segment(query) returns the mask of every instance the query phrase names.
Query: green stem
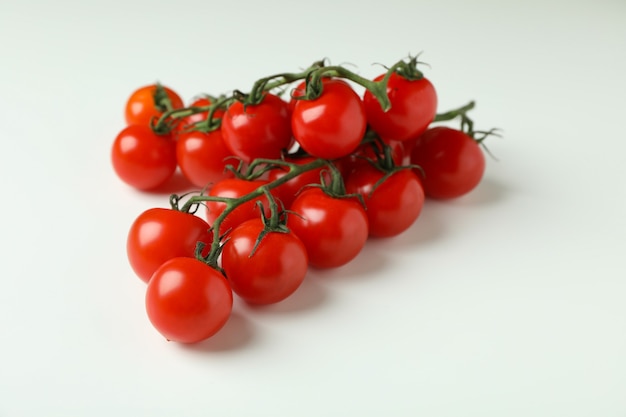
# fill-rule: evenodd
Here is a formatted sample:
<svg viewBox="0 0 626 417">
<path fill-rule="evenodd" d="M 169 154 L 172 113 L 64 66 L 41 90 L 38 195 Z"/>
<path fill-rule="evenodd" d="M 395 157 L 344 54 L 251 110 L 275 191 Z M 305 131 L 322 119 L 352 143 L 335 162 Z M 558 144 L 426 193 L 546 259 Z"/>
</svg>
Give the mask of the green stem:
<svg viewBox="0 0 626 417">
<path fill-rule="evenodd" d="M 447 112 L 435 115 L 433 122 L 439 122 L 452 120 L 458 117 L 466 114 L 467 112 L 475 107 L 475 101 L 470 101 L 469 103 L 463 106 L 456 109 L 451 110 Z"/>
<path fill-rule="evenodd" d="M 171 101 L 165 89 L 161 84 L 157 82 L 153 97 L 155 106 L 160 112 L 165 112 L 173 110 L 173 106 Z"/>
<path fill-rule="evenodd" d="M 204 262 L 213 267 L 218 268 L 217 262 L 221 249 L 220 242 L 221 244 L 220 228 L 222 223 L 227 216 L 238 207 L 243 204 L 254 200 L 269 192 L 269 190 L 273 189 L 283 184 L 307 171 L 313 170 L 321 167 L 325 165 L 332 166 L 329 161 L 322 159 L 318 159 L 303 165 L 280 161 L 280 165 L 288 166 L 289 171 L 283 176 L 273 181 L 263 185 L 243 196 L 235 198 L 201 195 L 190 197 L 180 210 L 187 213 L 191 208 L 194 205 L 209 201 L 225 203 L 226 207 L 222 213 L 217 217 L 212 226 L 213 234 L 213 240 L 208 256 L 204 258 Z M 255 164 L 270 163 L 274 164 L 279 161 L 267 160 L 258 160 L 252 163 Z"/>
<path fill-rule="evenodd" d="M 332 66 L 322 67 L 313 71 L 311 74 L 310 84 L 312 87 L 308 90 L 305 98 L 311 99 L 317 97 L 321 92 L 321 81 L 323 77 L 340 77 L 351 81 L 365 88 L 376 97 L 380 104 L 384 112 L 388 111 L 391 107 L 391 103 L 387 94 L 387 85 L 390 78 L 396 71 L 409 65 L 404 61 L 399 61 L 389 68 L 383 78 L 378 81 L 374 81 L 363 77 L 341 66 Z"/>
<path fill-rule="evenodd" d="M 296 73 L 282 73 L 262 78 L 256 81 L 253 86 L 250 93 L 247 98 L 246 104 L 257 104 L 261 102 L 265 92 L 270 91 L 276 88 L 307 78 L 311 72 L 323 67 L 323 61 L 317 61 L 304 71 Z"/>
<path fill-rule="evenodd" d="M 163 113 L 152 127 L 155 132 L 169 132 L 170 130 L 169 125 L 172 121 L 184 118 L 195 114 L 208 112 L 207 120 L 201 122 L 196 124 L 195 129 L 207 132 L 217 129 L 220 125 L 220 121 L 213 117 L 216 111 L 221 108 L 225 107 L 235 99 L 232 96 L 220 98 L 213 103 L 207 106 L 191 107 L 176 109 L 172 109 Z"/>
<path fill-rule="evenodd" d="M 324 188 L 327 193 L 328 194 L 334 197 L 342 197 L 346 195 L 346 191 L 345 186 L 342 175 L 338 168 L 335 165 L 331 164 L 329 165 L 330 173 L 330 184 L 324 184 Z"/>
<path fill-rule="evenodd" d="M 312 88 L 308 89 L 305 99 L 315 99 L 321 92 L 322 88 L 320 88 L 323 77 L 340 77 L 354 82 L 370 91 L 378 100 L 385 112 L 392 106 L 386 92 L 386 88 L 388 80 L 391 74 L 389 72 L 381 81 L 375 81 L 365 78 L 346 68 L 341 66 L 327 66 L 314 71 L 311 75 L 310 84 Z"/>
</svg>

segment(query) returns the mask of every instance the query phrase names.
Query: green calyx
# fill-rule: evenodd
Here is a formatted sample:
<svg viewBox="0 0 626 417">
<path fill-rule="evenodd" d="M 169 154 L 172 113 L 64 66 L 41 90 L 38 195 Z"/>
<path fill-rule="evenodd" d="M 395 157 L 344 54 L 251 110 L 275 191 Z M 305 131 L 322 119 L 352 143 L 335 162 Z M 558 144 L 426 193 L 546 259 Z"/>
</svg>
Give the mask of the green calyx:
<svg viewBox="0 0 626 417">
<path fill-rule="evenodd" d="M 290 231 L 287 226 L 287 212 L 284 208 L 281 202 L 280 207 L 276 200 L 267 187 L 264 192 L 264 193 L 269 203 L 270 213 L 269 217 L 266 216 L 263 205 L 259 200 L 257 203 L 261 213 L 261 217 L 264 227 L 257 238 L 253 247 L 249 255 L 249 258 L 253 256 L 263 239 L 270 233 L 289 233 Z"/>
<path fill-rule="evenodd" d="M 397 74 L 408 80 L 413 81 L 421 79 L 424 77 L 423 73 L 416 67 L 420 64 L 424 64 L 418 60 L 418 56 L 412 57 L 410 55 L 408 61 L 400 61 L 399 64 L 395 70 Z"/>
<path fill-rule="evenodd" d="M 218 260 L 221 250 L 224 237 L 220 235 L 220 229 L 224 220 L 231 212 L 244 203 L 252 201 L 264 195 L 268 196 L 270 203 L 270 212 L 274 213 L 267 219 L 263 219 L 269 231 L 281 232 L 285 230 L 281 225 L 284 210 L 278 210 L 278 204 L 270 194 L 270 190 L 279 186 L 307 171 L 319 168 L 331 164 L 323 159 L 317 159 L 305 164 L 298 164 L 282 161 L 259 159 L 252 162 L 248 167 L 247 175 L 252 178 L 260 171 L 266 172 L 266 165 L 287 167 L 288 171 L 285 175 L 271 182 L 260 186 L 246 195 L 236 198 L 213 196 L 202 194 L 190 196 L 180 208 L 181 197 L 176 195 L 170 196 L 170 203 L 173 209 L 177 209 L 183 212 L 196 212 L 198 206 L 210 201 L 224 203 L 226 207 L 223 212 L 219 215 L 212 225 L 213 241 L 209 252 L 206 257 L 201 256 L 202 250 L 197 254 L 197 258 L 208 265 L 218 269 Z"/>
</svg>

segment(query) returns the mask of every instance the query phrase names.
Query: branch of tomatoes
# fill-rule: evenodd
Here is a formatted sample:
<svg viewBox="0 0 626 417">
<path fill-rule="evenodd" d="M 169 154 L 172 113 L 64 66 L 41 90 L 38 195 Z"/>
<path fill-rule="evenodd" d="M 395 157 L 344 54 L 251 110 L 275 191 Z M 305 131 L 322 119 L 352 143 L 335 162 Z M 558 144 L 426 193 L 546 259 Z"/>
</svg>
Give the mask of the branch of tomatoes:
<svg viewBox="0 0 626 417">
<path fill-rule="evenodd" d="M 242 102 L 244 106 L 260 104 L 267 93 L 297 81 L 306 80 L 305 93 L 292 97 L 297 100 L 312 100 L 318 98 L 323 90 L 323 78 L 345 79 L 363 87 L 373 95 L 380 104 L 382 110 L 387 111 L 392 107 L 387 94 L 387 84 L 393 74 L 399 74 L 407 80 L 419 80 L 424 76 L 417 68 L 418 62 L 415 56 L 407 60 L 401 60 L 389 67 L 383 77 L 375 82 L 363 77 L 343 66 L 326 66 L 324 60 L 316 61 L 304 71 L 296 73 L 281 73 L 261 78 L 255 82 L 248 94 L 244 93 L 239 90 L 234 90 L 230 96 L 223 96 L 206 106 L 195 106 L 183 108 L 174 108 L 162 88 L 157 91 L 154 100 L 157 107 L 162 113 L 159 117 L 152 120 L 152 129 L 159 134 L 169 133 L 176 125 L 178 121 L 195 114 L 207 113 L 206 121 L 194 124 L 188 128 L 208 132 L 220 128 L 220 119 L 215 117 L 216 111 L 225 109 L 236 100 Z"/>
<path fill-rule="evenodd" d="M 229 287 L 248 302 L 264 304 L 280 301 L 297 289 L 307 267 L 329 268 L 343 265 L 355 258 L 369 237 L 391 237 L 406 231 L 419 216 L 425 197 L 444 199 L 460 197 L 478 185 L 485 167 L 480 144 L 497 130 L 477 131 L 467 113 L 475 107 L 474 101 L 438 115 L 436 89 L 418 68 L 417 56 L 397 62 L 371 80 L 345 68 L 319 61 L 300 72 L 275 74 L 257 80 L 248 93 L 238 90 L 218 97 L 202 96 L 185 108 L 176 93 L 162 85 L 148 86 L 135 92 L 127 104 L 127 126 L 115 140 L 112 155 L 114 169 L 125 182 L 139 189 L 151 189 L 161 184 L 177 169 L 203 192 L 170 196 L 171 209 L 151 209 L 141 214 L 130 230 L 127 248 L 132 267 L 149 286 L 149 314 L 152 322 L 168 339 L 189 342 L 205 338 L 220 328 L 227 311 L 223 309 L 212 327 L 182 335 L 177 330 L 185 327 L 183 318 L 177 317 L 166 330 L 163 326 L 161 294 L 155 286 L 180 284 L 168 281 L 168 270 L 192 272 L 214 281 L 226 276 Z M 285 258 L 298 260 L 298 272 L 289 277 L 275 271 L 264 275 L 257 271 Z M 432 124 L 460 119 L 460 130 Z M 162 225 L 148 243 L 143 228 Z M 204 269 L 175 259 L 195 257 Z M 188 294 L 203 293 L 200 287 L 189 286 Z M 206 221 L 196 214 L 200 207 L 206 208 Z M 252 281 L 263 281 L 262 289 L 251 289 Z M 354 84 L 365 88 L 362 97 L 352 88 Z M 275 291 L 263 280 L 277 280 Z M 233 157 L 240 161 L 237 169 L 228 163 Z M 287 101 L 281 97 L 295 83 Z M 223 295 L 225 309 L 229 309 L 228 295 Z M 194 282 L 192 275 L 179 282 Z"/>
<path fill-rule="evenodd" d="M 245 173 L 239 173 L 241 180 L 251 181 L 257 178 L 267 171 L 273 169 L 282 168 L 287 170 L 286 174 L 270 182 L 264 182 L 254 189 L 238 197 L 224 197 L 201 194 L 189 197 L 182 207 L 178 206 L 180 199 L 177 195 L 170 196 L 171 209 L 179 210 L 185 213 L 194 212 L 198 206 L 208 203 L 222 203 L 218 213 L 211 225 L 213 237 L 209 253 L 203 256 L 204 247 L 200 245 L 196 251 L 196 257 L 208 265 L 219 270 L 218 259 L 220 255 L 224 237 L 230 230 L 221 227 L 226 218 L 238 208 L 248 203 L 252 203 L 261 207 L 261 215 L 265 216 L 263 204 L 259 198 L 266 195 L 270 218 L 266 225 L 269 231 L 279 231 L 282 225 L 279 219 L 284 213 L 278 209 L 274 198 L 270 191 L 309 171 L 327 166 L 332 166 L 332 162 L 322 159 L 316 159 L 305 164 L 299 164 L 281 160 L 271 160 L 257 159 L 248 166 Z"/>
</svg>

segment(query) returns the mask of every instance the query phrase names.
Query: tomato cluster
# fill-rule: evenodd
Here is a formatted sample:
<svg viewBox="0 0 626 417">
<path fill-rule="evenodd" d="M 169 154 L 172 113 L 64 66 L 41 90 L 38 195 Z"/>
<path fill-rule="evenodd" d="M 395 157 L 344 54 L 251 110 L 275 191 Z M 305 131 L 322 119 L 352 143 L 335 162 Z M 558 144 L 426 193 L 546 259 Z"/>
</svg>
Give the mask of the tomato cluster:
<svg viewBox="0 0 626 417">
<path fill-rule="evenodd" d="M 170 88 L 157 84 L 138 89 L 127 99 L 126 126 L 114 141 L 111 155 L 113 167 L 120 179 L 134 188 L 145 190 L 161 186 L 178 168 L 188 180 L 203 190 L 182 198 L 175 194 L 170 197 L 171 208 L 151 208 L 140 214 L 130 228 L 127 240 L 127 257 L 137 276 L 147 283 L 146 310 L 152 325 L 169 340 L 192 344 L 214 335 L 226 322 L 232 310 L 233 293 L 250 304 L 276 304 L 293 294 L 303 282 L 309 268 L 337 268 L 355 259 L 370 238 L 388 238 L 406 231 L 418 218 L 427 197 L 442 199 L 461 197 L 479 184 L 486 166 L 480 142 L 467 115 L 474 103 L 437 115 L 437 94 L 432 84 L 417 68 L 416 58 L 400 61 L 370 81 L 342 67 L 316 63 L 301 73 L 287 73 L 260 79 L 247 95 L 235 89 L 231 96 L 201 96 L 185 108 L 179 95 Z M 460 118 L 461 129 L 432 124 Z M 365 88 L 364 94 L 358 94 L 355 84 Z"/>
</svg>

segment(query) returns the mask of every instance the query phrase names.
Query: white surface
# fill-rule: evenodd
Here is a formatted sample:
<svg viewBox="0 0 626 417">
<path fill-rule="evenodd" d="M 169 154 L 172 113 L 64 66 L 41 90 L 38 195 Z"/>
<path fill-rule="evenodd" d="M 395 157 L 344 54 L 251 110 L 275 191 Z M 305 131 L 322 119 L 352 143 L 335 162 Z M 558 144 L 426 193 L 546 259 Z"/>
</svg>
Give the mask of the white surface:
<svg viewBox="0 0 626 417">
<path fill-rule="evenodd" d="M 0 416 L 245 416 L 569 416 L 626 416 L 626 271 L 624 260 L 626 228 L 624 102 L 626 95 L 626 4 L 622 0 L 493 2 L 484 1 L 240 2 L 180 1 L 47 2 L 41 1 L 0 3 L 0 99 L 2 208 L 1 225 L 2 265 L 0 299 Z M 191 348 L 166 342 L 151 327 L 143 310 L 143 286 L 127 265 L 124 244 L 129 223 L 145 208 L 167 205 L 167 195 L 142 194 L 125 187 L 113 174 L 108 160 L 111 142 L 123 125 L 123 104 L 132 90 L 157 79 L 179 91 L 187 100 L 199 92 L 220 93 L 236 88 L 247 89 L 256 78 L 277 72 L 297 70 L 322 57 L 354 64 L 363 75 L 374 76 L 381 70 L 372 63 L 389 63 L 419 51 L 432 68 L 424 70 L 438 89 L 442 111 L 475 99 L 477 128 L 502 127 L 505 139 L 491 138 L 487 144 L 499 160 L 489 159 L 485 181 L 473 194 L 449 203 L 429 202 L 416 226 L 394 240 L 371 242 L 355 262 L 336 271 L 312 272 L 294 298 L 272 308 L 252 309 L 237 302 L 233 320 L 213 340 Z"/>
</svg>

